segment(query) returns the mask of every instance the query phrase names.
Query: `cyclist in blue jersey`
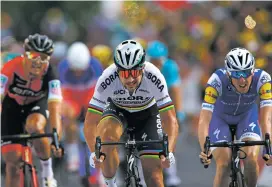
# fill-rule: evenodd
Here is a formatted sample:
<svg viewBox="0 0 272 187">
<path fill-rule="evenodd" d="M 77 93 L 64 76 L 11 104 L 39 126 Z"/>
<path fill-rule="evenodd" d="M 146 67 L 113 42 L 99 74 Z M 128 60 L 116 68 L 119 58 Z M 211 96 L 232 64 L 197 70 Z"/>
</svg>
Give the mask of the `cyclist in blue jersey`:
<svg viewBox="0 0 272 187">
<path fill-rule="evenodd" d="M 231 141 L 231 134 L 229 129 L 229 125 L 237 125 L 236 135 L 236 139 L 241 140 L 261 140 L 261 134 L 271 133 L 272 96 L 271 93 L 271 76 L 263 70 L 259 69 L 255 69 L 255 60 L 252 54 L 247 50 L 243 48 L 234 48 L 226 55 L 225 62 L 225 68 L 216 70 L 209 79 L 205 90 L 205 94 L 199 121 L 199 132 L 198 130 L 199 141 L 202 151 L 200 155 L 201 161 L 206 165 L 211 163 L 210 157 L 211 153 L 207 155 L 203 153 L 205 137 L 210 136 L 212 142 Z M 214 187 L 221 187 L 228 186 L 228 182 L 230 170 L 231 150 L 227 148 L 218 148 L 210 150 L 216 163 L 216 173 L 214 181 Z M 255 187 L 259 173 L 258 158 L 258 154 L 260 146 L 253 146 L 241 149 L 248 155 L 244 162 L 244 167 L 245 179 L 248 187 Z M 264 155 L 268 158 L 267 165 L 271 164 L 271 155 L 267 155 L 264 148 Z M 258 108 L 256 102 L 260 98 L 260 113 L 258 113 Z"/>
<path fill-rule="evenodd" d="M 169 93 L 172 99 L 176 109 L 177 113 L 177 118 L 179 122 L 180 126 L 183 121 L 184 121 L 185 117 L 185 113 L 182 111 L 181 100 L 182 100 L 181 95 L 181 80 L 179 72 L 179 68 L 175 61 L 171 59 L 168 58 L 168 50 L 166 46 L 166 45 L 159 41 L 153 41 L 148 43 L 147 48 L 147 56 L 149 59 L 151 63 L 152 63 L 157 67 L 158 67 L 164 76 L 168 87 Z M 177 186 L 181 183 L 181 181 L 177 174 L 177 169 L 176 164 L 171 167 L 166 169 L 165 170 L 166 184 L 168 187 L 172 187 Z"/>
<path fill-rule="evenodd" d="M 88 182 L 88 173 L 86 177 L 86 165 L 88 166 L 88 162 L 86 163 L 86 157 L 88 161 L 88 150 L 83 133 L 83 125 L 84 119 L 88 106 L 88 101 L 92 98 L 97 80 L 102 73 L 103 68 L 99 61 L 91 55 L 87 46 L 81 42 L 74 42 L 69 48 L 67 52 L 67 57 L 59 63 L 58 70 L 62 87 L 63 99 L 62 116 L 65 124 L 67 159 L 67 169 L 71 172 L 79 171 L 80 176 L 84 185 L 85 186 L 89 186 Z M 97 183 L 99 178 L 98 172 L 95 168 L 90 170 L 92 180 L 89 180 L 93 183 Z M 82 143 L 79 144 L 79 137 Z"/>
</svg>

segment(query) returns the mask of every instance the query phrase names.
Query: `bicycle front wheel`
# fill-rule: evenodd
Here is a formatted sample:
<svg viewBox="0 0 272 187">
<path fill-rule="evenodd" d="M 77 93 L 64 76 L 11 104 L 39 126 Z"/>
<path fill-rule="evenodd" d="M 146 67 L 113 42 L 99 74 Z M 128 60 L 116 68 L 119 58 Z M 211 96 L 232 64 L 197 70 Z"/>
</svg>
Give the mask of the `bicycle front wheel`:
<svg viewBox="0 0 272 187">
<path fill-rule="evenodd" d="M 229 186 L 230 187 L 246 187 L 245 184 L 243 176 L 241 172 L 237 172 L 236 177 L 236 181 L 232 181 Z"/>
<path fill-rule="evenodd" d="M 137 183 L 137 178 L 135 176 L 131 176 L 133 177 L 130 177 L 130 181 L 126 184 L 126 187 L 142 187 L 142 185 Z"/>
<path fill-rule="evenodd" d="M 237 185 L 236 187 L 246 187 L 245 184 L 243 175 L 240 171 L 239 173 L 238 171 L 237 176 L 236 186 Z"/>
</svg>

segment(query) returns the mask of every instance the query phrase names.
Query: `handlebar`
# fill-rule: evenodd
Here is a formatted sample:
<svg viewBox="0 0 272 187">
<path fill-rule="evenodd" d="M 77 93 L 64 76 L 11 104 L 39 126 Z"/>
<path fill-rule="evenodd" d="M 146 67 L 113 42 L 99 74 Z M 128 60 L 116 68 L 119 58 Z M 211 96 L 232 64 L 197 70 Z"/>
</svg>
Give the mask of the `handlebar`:
<svg viewBox="0 0 272 187">
<path fill-rule="evenodd" d="M 140 141 L 135 141 L 134 139 L 132 140 L 128 140 L 124 142 L 102 142 L 100 136 L 96 137 L 95 152 L 96 158 L 99 159 L 102 154 L 106 155 L 105 154 L 100 152 L 101 151 L 101 147 L 105 145 L 120 145 L 131 146 L 152 144 L 162 144 L 163 148 L 163 150 L 160 154 L 160 155 L 164 155 L 168 158 L 169 157 L 168 140 L 168 136 L 167 134 L 163 134 L 163 136 L 162 140 L 158 140 Z"/>
<path fill-rule="evenodd" d="M 230 148 L 235 147 L 239 148 L 240 147 L 252 146 L 259 145 L 264 145 L 265 147 L 266 153 L 269 155 L 271 155 L 271 145 L 270 136 L 267 132 L 265 135 L 265 139 L 262 141 L 238 141 L 224 142 L 210 143 L 210 137 L 208 136 L 207 135 L 206 140 L 204 144 L 204 152 L 207 156 L 210 148 L 211 147 L 228 147 Z M 208 165 L 204 165 L 204 168 L 208 168 Z M 267 160 L 265 157 L 263 158 L 266 160 Z"/>
<path fill-rule="evenodd" d="M 52 133 L 36 134 L 25 134 L 9 135 L 1 136 L 1 142 L 10 141 L 18 140 L 21 141 L 26 141 L 32 139 L 37 139 L 45 137 L 51 137 L 53 139 L 53 143 L 55 144 L 57 151 L 60 147 L 58 137 L 58 135 L 56 129 L 54 128 Z"/>
</svg>

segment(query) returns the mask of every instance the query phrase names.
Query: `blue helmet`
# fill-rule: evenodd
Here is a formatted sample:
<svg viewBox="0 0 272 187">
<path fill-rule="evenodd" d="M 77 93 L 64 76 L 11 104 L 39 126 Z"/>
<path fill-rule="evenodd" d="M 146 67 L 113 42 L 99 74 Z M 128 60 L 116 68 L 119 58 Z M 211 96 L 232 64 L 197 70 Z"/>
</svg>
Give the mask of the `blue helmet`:
<svg viewBox="0 0 272 187">
<path fill-rule="evenodd" d="M 147 55 L 151 58 L 158 58 L 165 57 L 165 59 L 168 55 L 168 50 L 166 46 L 166 45 L 159 41 L 155 40 L 156 41 L 149 42 L 147 48 Z"/>
</svg>

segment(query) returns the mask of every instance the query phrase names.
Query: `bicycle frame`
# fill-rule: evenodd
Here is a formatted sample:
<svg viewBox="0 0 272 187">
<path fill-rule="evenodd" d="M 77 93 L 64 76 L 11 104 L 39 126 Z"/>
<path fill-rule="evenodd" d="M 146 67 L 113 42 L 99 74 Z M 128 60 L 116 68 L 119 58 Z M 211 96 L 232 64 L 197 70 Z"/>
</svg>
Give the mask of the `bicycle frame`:
<svg viewBox="0 0 272 187">
<path fill-rule="evenodd" d="M 136 183 L 135 185 L 138 187 L 141 187 L 139 174 L 137 166 L 135 160 L 136 162 L 137 157 L 135 154 L 136 147 L 137 145 L 146 144 L 153 144 L 157 143 L 162 144 L 163 148 L 163 151 L 158 155 L 165 155 L 168 159 L 169 154 L 168 147 L 168 138 L 167 134 L 163 134 L 163 139 L 161 140 L 140 141 L 135 141 L 135 136 L 132 132 L 128 133 L 129 137 L 127 141 L 125 142 L 101 142 L 101 138 L 98 136 L 97 138 L 96 136 L 95 153 L 97 159 L 100 159 L 100 156 L 103 155 L 105 156 L 105 154 L 101 152 L 101 147 L 104 145 L 125 145 L 125 148 L 127 152 L 127 176 L 125 180 L 126 186 L 129 186 L 131 182 L 131 178 L 134 178 Z"/>
<path fill-rule="evenodd" d="M 241 175 L 241 177 L 242 187 L 244 187 L 245 186 L 244 175 L 242 171 L 241 170 L 241 164 L 240 160 L 241 158 L 239 157 L 238 152 L 240 151 L 240 147 L 243 147 L 241 146 L 232 146 L 231 149 L 232 153 L 231 162 L 231 173 L 230 178 L 231 176 L 231 181 L 229 186 L 231 187 L 235 187 L 235 184 L 236 186 L 238 175 L 237 177 L 238 171 Z M 232 126 L 232 128 L 230 125 L 231 134 L 232 138 L 232 142 L 235 142 L 235 135 L 236 127 Z M 247 157 L 246 156 L 241 159 L 244 159 Z"/>
<path fill-rule="evenodd" d="M 238 150 L 239 152 L 241 147 L 260 145 L 264 145 L 267 153 L 270 155 L 271 155 L 270 139 L 270 136 L 267 132 L 265 135 L 265 140 L 263 141 L 236 141 L 234 140 L 234 135 L 232 135 L 232 139 L 233 139 L 231 142 L 224 142 L 210 143 L 210 139 L 207 135 L 206 140 L 204 146 L 204 148 L 205 154 L 209 155 L 208 154 L 210 147 L 226 147 L 231 148 L 232 152 L 231 163 L 231 180 L 230 187 L 236 187 L 237 179 L 237 174 L 240 172 L 242 180 L 242 185 L 243 187 L 245 186 L 244 177 L 243 173 L 241 172 L 240 165 L 240 159 L 241 159 L 238 154 Z M 208 168 L 208 164 L 203 167 Z M 246 153 L 244 157 L 242 159 L 246 158 Z"/>
<path fill-rule="evenodd" d="M 125 180 L 126 182 L 126 186 L 129 186 L 131 182 L 131 180 L 132 176 L 135 180 L 137 186 L 143 186 L 140 184 L 141 178 L 140 180 L 138 168 L 136 162 L 136 158 L 137 160 L 135 153 L 136 145 L 133 141 L 130 145 L 129 140 L 128 142 L 125 146 L 125 147 L 127 151 L 127 175 Z"/>
<path fill-rule="evenodd" d="M 22 160 L 23 164 L 20 168 L 20 183 L 21 187 L 25 187 L 24 184 L 24 180 L 25 180 L 24 176 L 25 170 L 26 169 L 28 168 L 31 174 L 31 178 L 32 186 L 35 187 L 39 187 L 39 185 L 37 173 L 36 169 L 33 163 L 33 155 L 30 147 L 28 146 L 22 146 Z"/>
<path fill-rule="evenodd" d="M 37 175 L 37 171 L 34 165 L 33 160 L 33 156 L 31 148 L 27 145 L 28 140 L 46 137 L 52 137 L 56 147 L 56 149 L 59 149 L 58 135 L 57 134 L 56 129 L 53 129 L 53 133 L 41 134 L 29 135 L 31 134 L 26 134 L 12 135 L 2 136 L 1 139 L 2 142 L 15 140 L 23 142 L 23 145 L 21 146 L 22 156 L 22 164 L 20 167 L 20 187 L 26 187 L 26 180 L 25 175 L 28 169 L 31 175 L 30 178 L 32 187 L 39 187 L 38 177 Z M 10 145 L 5 145 L 8 146 Z"/>
</svg>

